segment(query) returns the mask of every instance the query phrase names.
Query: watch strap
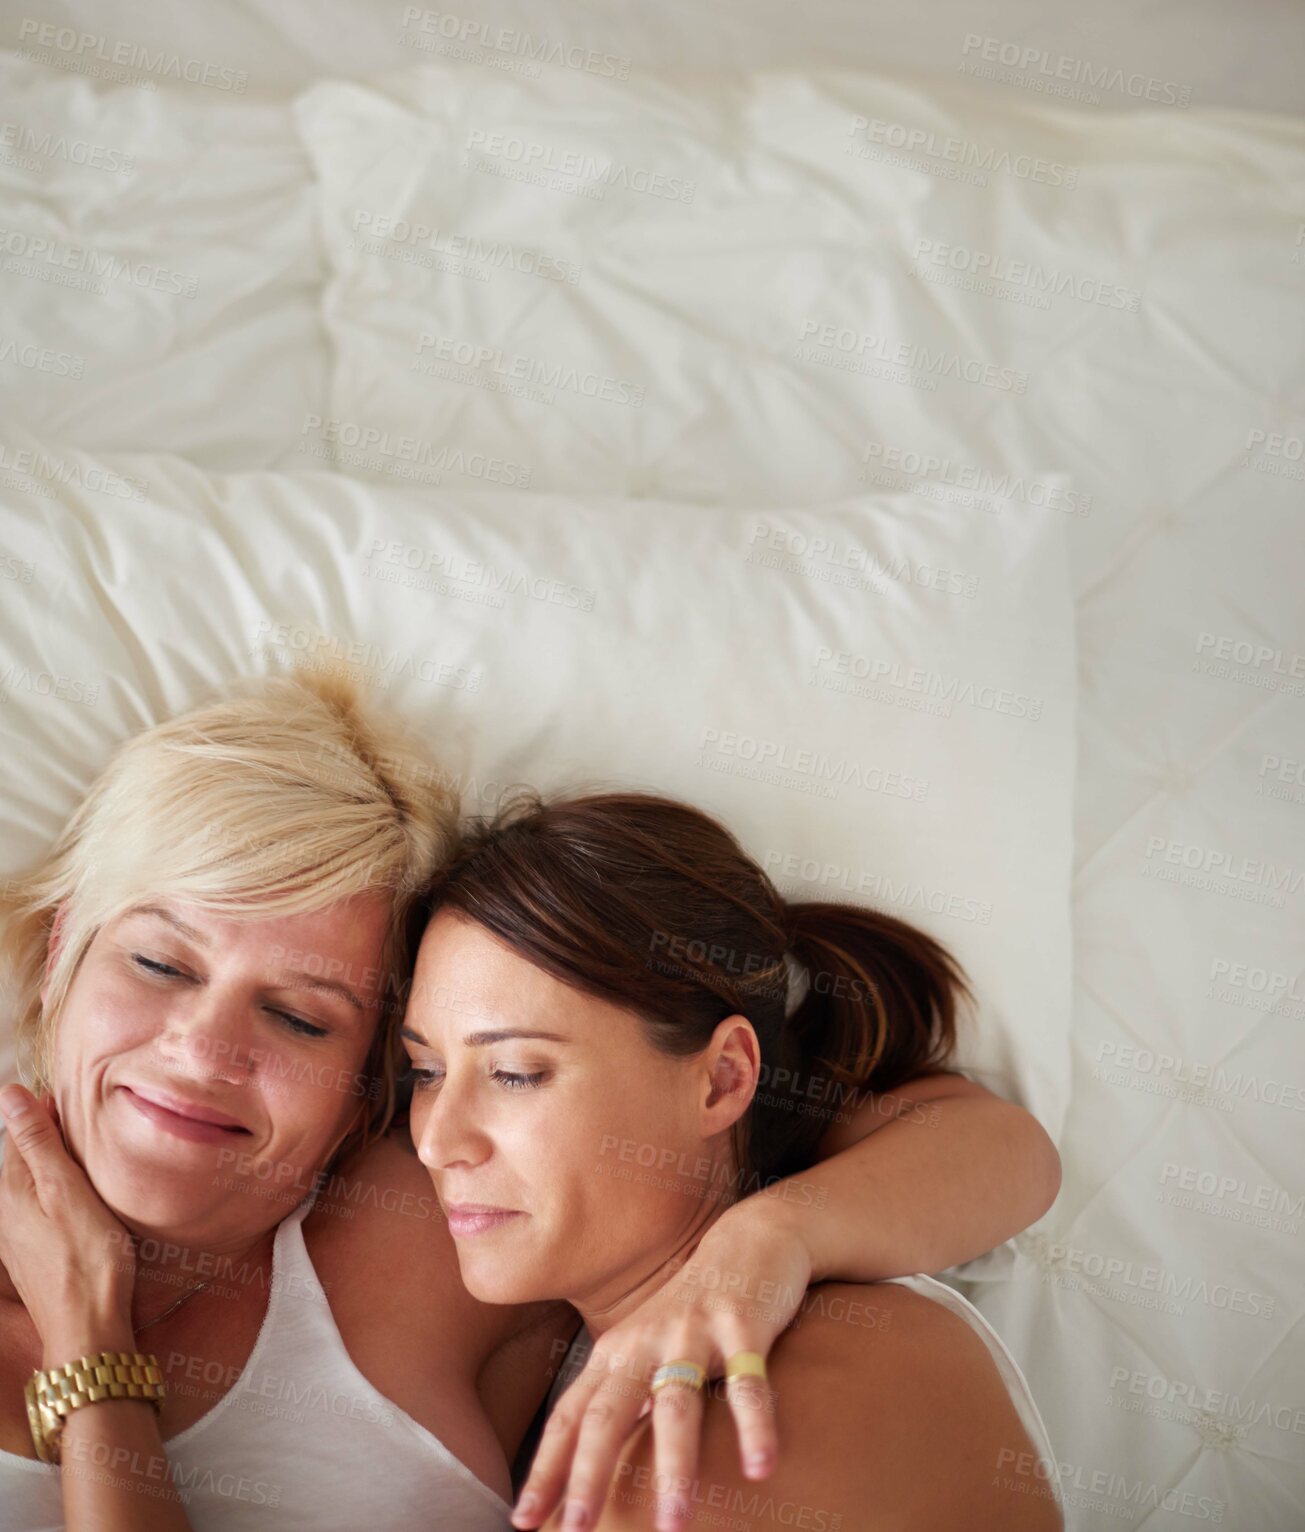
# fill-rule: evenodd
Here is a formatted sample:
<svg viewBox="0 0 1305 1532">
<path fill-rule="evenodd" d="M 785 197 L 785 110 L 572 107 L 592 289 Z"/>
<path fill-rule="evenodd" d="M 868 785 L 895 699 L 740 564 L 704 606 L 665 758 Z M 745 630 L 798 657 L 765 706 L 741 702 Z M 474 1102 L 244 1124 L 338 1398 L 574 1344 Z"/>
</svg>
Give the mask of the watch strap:
<svg viewBox="0 0 1305 1532">
<path fill-rule="evenodd" d="M 42 1462 L 60 1463 L 60 1439 L 65 1421 L 72 1411 L 87 1404 L 117 1399 L 141 1399 L 159 1411 L 166 1389 L 157 1356 L 153 1353 L 106 1351 L 85 1355 L 63 1365 L 34 1372 L 24 1388 L 34 1445 Z"/>
</svg>

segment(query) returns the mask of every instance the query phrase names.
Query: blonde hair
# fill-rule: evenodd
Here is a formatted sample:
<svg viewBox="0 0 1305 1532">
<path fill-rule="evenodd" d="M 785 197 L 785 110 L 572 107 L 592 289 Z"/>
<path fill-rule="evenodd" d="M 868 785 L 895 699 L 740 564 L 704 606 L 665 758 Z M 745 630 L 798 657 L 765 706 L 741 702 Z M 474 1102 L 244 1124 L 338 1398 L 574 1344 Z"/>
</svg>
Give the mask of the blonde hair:
<svg viewBox="0 0 1305 1532">
<path fill-rule="evenodd" d="M 456 800 L 398 720 L 362 709 L 353 683 L 301 673 L 238 683 L 220 698 L 146 730 L 118 748 L 46 856 L 25 875 L 11 880 L 0 903 L 4 924 L 0 947 L 24 1080 L 38 1090 L 49 1090 L 54 1031 L 73 978 L 98 929 L 151 897 L 185 899 L 225 919 L 307 913 L 368 890 L 388 891 L 393 899 L 381 962 L 382 1016 L 364 1068 L 372 1110 L 344 1137 L 330 1163 L 337 1164 L 384 1133 L 395 1115 L 399 1053 L 395 999 L 406 987 L 420 913 L 415 902 L 451 849 L 456 833 Z M 61 909 L 60 940 L 50 962 L 51 932 Z"/>
</svg>

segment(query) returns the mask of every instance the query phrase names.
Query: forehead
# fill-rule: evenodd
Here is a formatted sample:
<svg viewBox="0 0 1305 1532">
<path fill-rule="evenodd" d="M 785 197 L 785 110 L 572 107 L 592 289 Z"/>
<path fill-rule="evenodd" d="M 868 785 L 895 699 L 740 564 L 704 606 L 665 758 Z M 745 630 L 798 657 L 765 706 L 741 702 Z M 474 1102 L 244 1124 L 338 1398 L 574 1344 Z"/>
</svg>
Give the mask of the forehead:
<svg viewBox="0 0 1305 1532">
<path fill-rule="evenodd" d="M 368 892 L 341 899 L 316 909 L 294 913 L 271 911 L 265 914 L 243 913 L 239 917 L 222 915 L 191 901 L 165 896 L 141 898 L 118 919 L 155 919 L 216 944 L 261 944 L 292 937 L 329 939 L 353 932 L 363 937 L 383 936 L 390 909 L 388 897 L 376 892 Z"/>
<path fill-rule="evenodd" d="M 453 911 L 439 911 L 429 924 L 421 942 L 408 1011 L 414 1025 L 428 1041 L 457 1040 L 486 1028 L 545 1027 L 571 1041 L 596 1047 L 621 1044 L 640 1034 L 637 1018 L 630 1011 L 578 989 L 544 971 L 477 923 Z"/>
<path fill-rule="evenodd" d="M 301 970 L 352 970 L 364 986 L 379 962 L 390 915 L 390 901 L 384 894 L 369 892 L 340 900 L 320 909 L 290 914 L 244 915 L 238 918 L 221 915 L 189 901 L 167 897 L 143 898 L 111 924 L 110 931 L 176 940 L 200 952 L 255 966 Z"/>
<path fill-rule="evenodd" d="M 412 1005 L 424 1013 L 445 1012 L 482 1015 L 491 1020 L 526 1006 L 536 1009 L 555 1008 L 563 995 L 574 993 L 475 922 L 451 911 L 438 911 L 427 927 L 418 950 Z"/>
</svg>

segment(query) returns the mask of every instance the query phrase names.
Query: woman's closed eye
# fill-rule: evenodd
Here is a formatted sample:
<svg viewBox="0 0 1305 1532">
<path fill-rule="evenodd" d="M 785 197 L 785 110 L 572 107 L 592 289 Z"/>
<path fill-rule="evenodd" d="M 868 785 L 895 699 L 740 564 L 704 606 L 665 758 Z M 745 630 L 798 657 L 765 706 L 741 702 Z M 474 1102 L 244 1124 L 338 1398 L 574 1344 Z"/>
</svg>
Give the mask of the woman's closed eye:
<svg viewBox="0 0 1305 1532">
<path fill-rule="evenodd" d="M 133 961 L 141 968 L 154 976 L 167 977 L 183 977 L 181 971 L 167 964 L 150 959 L 139 953 L 132 953 Z"/>
<path fill-rule="evenodd" d="M 302 1017 L 279 1008 L 268 1006 L 267 1012 L 278 1019 L 290 1031 L 300 1036 L 317 1038 L 327 1036 L 329 1029 Z M 132 958 L 138 967 L 153 978 L 169 980 L 175 979 L 188 980 L 190 976 L 169 964 L 151 959 L 140 953 L 133 953 Z"/>
<path fill-rule="evenodd" d="M 408 1074 L 416 1089 L 428 1089 L 437 1084 L 442 1077 L 443 1072 L 431 1067 L 419 1065 L 410 1060 L 408 1066 Z"/>
<path fill-rule="evenodd" d="M 536 1088 L 546 1079 L 546 1071 L 540 1071 L 533 1073 L 520 1073 L 497 1069 L 491 1070 L 491 1078 L 499 1082 L 510 1089 L 531 1089 Z"/>
<path fill-rule="evenodd" d="M 520 1090 L 537 1088 L 547 1077 L 547 1070 L 531 1072 L 511 1071 L 495 1067 L 490 1072 L 489 1077 L 505 1089 Z M 413 1061 L 409 1061 L 409 1075 L 416 1089 L 432 1089 L 443 1080 L 444 1070 L 438 1067 L 420 1065 Z"/>
</svg>

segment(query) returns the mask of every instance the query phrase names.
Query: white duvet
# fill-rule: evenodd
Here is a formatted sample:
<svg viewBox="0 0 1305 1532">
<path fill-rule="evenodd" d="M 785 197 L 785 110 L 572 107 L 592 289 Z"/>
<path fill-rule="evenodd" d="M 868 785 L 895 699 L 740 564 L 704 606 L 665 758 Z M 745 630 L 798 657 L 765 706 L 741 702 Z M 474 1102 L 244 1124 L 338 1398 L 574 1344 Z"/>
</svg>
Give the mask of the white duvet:
<svg viewBox="0 0 1305 1532">
<path fill-rule="evenodd" d="M 1300 1294 L 1305 743 L 1303 268 L 1305 126 L 1247 110 L 1087 111 L 963 85 L 826 70 L 707 78 L 449 63 L 356 81 L 321 78 L 291 98 L 107 86 L 10 57 L 0 129 L 0 627 L 6 866 L 45 842 L 116 739 L 235 674 L 304 659 L 350 667 L 415 710 L 473 801 L 515 774 L 550 783 L 580 771 L 657 781 L 734 817 L 788 886 L 891 896 L 960 945 L 984 978 L 988 1039 L 965 1062 L 1059 1126 L 1066 1184 L 1044 1225 L 962 1276 L 1027 1373 L 1058 1455 L 1071 1528 L 1215 1524 L 1287 1532 L 1305 1515 Z"/>
</svg>

